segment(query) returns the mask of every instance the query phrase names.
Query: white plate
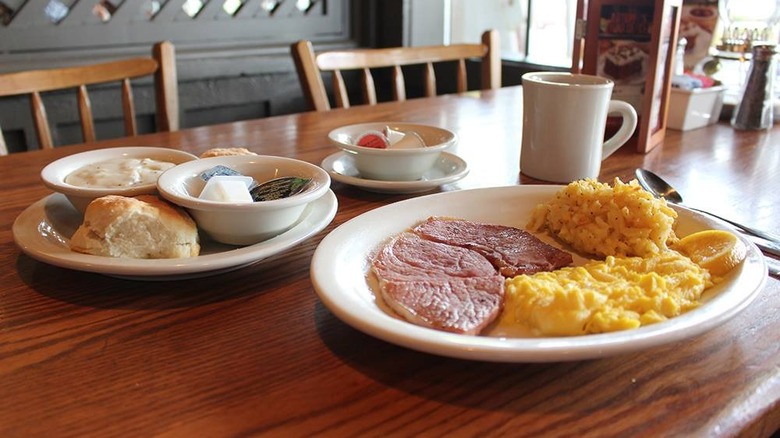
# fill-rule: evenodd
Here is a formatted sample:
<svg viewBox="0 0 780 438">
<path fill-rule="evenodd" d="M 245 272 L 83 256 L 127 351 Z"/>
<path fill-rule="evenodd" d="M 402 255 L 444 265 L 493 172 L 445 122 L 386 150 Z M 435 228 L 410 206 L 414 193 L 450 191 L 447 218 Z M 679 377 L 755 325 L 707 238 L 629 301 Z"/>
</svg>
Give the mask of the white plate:
<svg viewBox="0 0 780 438">
<path fill-rule="evenodd" d="M 322 168 L 328 172 L 333 180 L 359 187 L 372 192 L 389 193 L 417 193 L 429 191 L 441 185 L 459 180 L 467 175 L 469 170 L 466 162 L 456 155 L 446 152 L 442 152 L 438 160 L 432 169 L 423 174 L 422 179 L 413 181 L 386 181 L 366 179 L 362 178 L 356 168 L 351 154 L 343 152 L 337 152 L 325 158 L 321 164 Z"/>
<path fill-rule="evenodd" d="M 551 198 L 561 186 L 512 186 L 441 193 L 405 200 L 367 212 L 339 226 L 323 239 L 314 253 L 311 269 L 312 282 L 321 300 L 336 316 L 355 328 L 378 338 L 413 349 L 440 355 L 469 359 L 506 362 L 541 362 L 589 359 L 639 350 L 688 338 L 719 326 L 745 308 L 759 293 L 766 279 L 767 269 L 761 253 L 752 243 L 740 237 L 749 248 L 745 262 L 734 270 L 724 282 L 706 291 L 699 308 L 664 322 L 627 331 L 574 337 L 522 338 L 459 335 L 413 325 L 381 309 L 375 295 L 367 281 L 368 263 L 372 253 L 390 237 L 407 229 L 432 215 L 448 216 L 524 228 L 533 208 Z M 701 229 L 718 228 L 734 231 L 726 225 L 679 207 L 678 234 L 682 236 Z"/>
<path fill-rule="evenodd" d="M 337 200 L 332 190 L 307 207 L 298 223 L 285 232 L 268 240 L 250 246 L 240 247 L 220 244 L 208 239 L 201 238 L 201 253 L 198 257 L 178 259 L 124 259 L 83 254 L 71 251 L 68 245 L 69 240 L 82 221 L 82 217 L 62 194 L 53 194 L 38 201 L 30 206 L 18 216 L 13 225 L 14 240 L 24 253 L 40 261 L 60 267 L 126 278 L 153 280 L 168 280 L 206 276 L 237 269 L 280 253 L 324 229 L 333 219 L 337 210 Z"/>
</svg>

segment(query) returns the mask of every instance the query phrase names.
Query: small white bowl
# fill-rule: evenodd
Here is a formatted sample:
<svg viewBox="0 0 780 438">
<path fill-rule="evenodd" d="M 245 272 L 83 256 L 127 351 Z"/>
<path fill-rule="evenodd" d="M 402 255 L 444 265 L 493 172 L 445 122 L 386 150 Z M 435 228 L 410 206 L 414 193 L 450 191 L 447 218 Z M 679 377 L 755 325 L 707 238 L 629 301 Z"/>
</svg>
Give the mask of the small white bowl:
<svg viewBox="0 0 780 438">
<path fill-rule="evenodd" d="M 433 126 L 409 123 L 383 122 L 350 125 L 338 128 L 330 132 L 328 137 L 332 144 L 353 155 L 355 165 L 362 178 L 389 181 L 410 181 L 419 180 L 425 172 L 431 169 L 437 161 L 442 151 L 457 143 L 457 135 L 449 130 Z M 369 131 L 383 131 L 385 127 L 402 132 L 414 132 L 421 137 L 426 147 L 407 149 L 381 149 L 357 146 L 353 143 L 357 137 Z"/>
<path fill-rule="evenodd" d="M 318 166 L 299 160 L 281 157 L 258 155 L 256 156 L 224 156 L 201 159 L 181 164 L 163 173 L 158 180 L 158 190 L 163 198 L 186 209 L 200 228 L 216 241 L 234 245 L 251 245 L 278 235 L 293 226 L 300 218 L 308 204 L 326 194 L 330 186 L 330 175 Z M 244 175 L 253 177 L 258 183 L 285 176 L 294 176 L 311 179 L 309 185 L 300 193 L 287 198 L 268 201 L 245 203 L 238 203 L 204 200 L 197 198 L 205 184 L 200 176 L 202 172 L 213 168 L 218 165 L 226 166 Z"/>
<path fill-rule="evenodd" d="M 116 148 L 107 148 L 78 153 L 61 158 L 45 166 L 41 173 L 41 179 L 45 186 L 64 195 L 82 214 L 90 202 L 97 198 L 108 195 L 135 196 L 147 194 L 157 194 L 156 182 L 123 187 L 96 188 L 73 185 L 65 182 L 66 177 L 76 170 L 88 165 L 118 158 L 148 158 L 177 164 L 198 159 L 195 155 L 180 150 L 156 147 L 120 147 Z"/>
</svg>

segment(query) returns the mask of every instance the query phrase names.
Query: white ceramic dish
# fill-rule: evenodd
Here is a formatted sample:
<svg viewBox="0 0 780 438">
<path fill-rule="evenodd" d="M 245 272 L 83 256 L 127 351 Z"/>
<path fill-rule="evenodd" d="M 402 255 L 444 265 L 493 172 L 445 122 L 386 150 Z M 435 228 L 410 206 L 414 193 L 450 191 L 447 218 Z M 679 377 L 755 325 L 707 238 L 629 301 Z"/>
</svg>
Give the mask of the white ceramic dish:
<svg viewBox="0 0 780 438">
<path fill-rule="evenodd" d="M 307 205 L 327 193 L 330 185 L 330 177 L 324 170 L 317 166 L 304 161 L 283 157 L 256 155 L 246 156 L 224 156 L 201 159 L 185 163 L 168 170 L 158 178 L 157 187 L 160 195 L 171 202 L 184 207 L 192 216 L 198 226 L 215 240 L 226 244 L 249 245 L 260 242 L 287 230 L 298 220 Z M 259 202 L 240 203 L 205 200 L 197 198 L 206 184 L 199 174 L 220 165 L 225 166 L 239 172 L 243 175 L 253 177 L 255 181 L 261 183 L 280 177 L 293 176 L 312 180 L 301 193 L 285 198 Z"/>
<path fill-rule="evenodd" d="M 123 259 L 97 256 L 72 252 L 68 246 L 69 239 L 81 222 L 83 216 L 60 194 L 54 194 L 44 198 L 31 205 L 18 216 L 12 227 L 14 240 L 24 253 L 35 259 L 59 267 L 120 277 L 144 280 L 171 280 L 206 276 L 241 268 L 272 256 L 292 247 L 324 229 L 334 219 L 337 209 L 337 202 L 334 192 L 328 191 L 326 195 L 311 203 L 297 223 L 286 232 L 266 241 L 251 246 L 239 247 L 224 245 L 202 238 L 201 254 L 197 257 L 182 259 Z"/>
<path fill-rule="evenodd" d="M 134 196 L 146 194 L 157 194 L 156 183 L 141 184 L 122 188 L 92 188 L 76 186 L 64 182 L 65 178 L 74 171 L 86 165 L 118 158 L 150 158 L 177 164 L 198 159 L 195 155 L 180 150 L 156 147 L 121 147 L 117 148 L 106 148 L 78 153 L 61 158 L 47 165 L 41 172 L 41 179 L 47 187 L 66 196 L 79 211 L 83 212 L 91 201 L 96 198 L 109 195 Z"/>
<path fill-rule="evenodd" d="M 383 310 L 367 279 L 369 256 L 388 238 L 433 215 L 452 216 L 476 221 L 524 227 L 535 205 L 550 199 L 561 186 L 513 186 L 440 193 L 409 199 L 367 212 L 341 225 L 324 238 L 316 250 L 311 265 L 312 282 L 321 300 L 336 316 L 355 328 L 378 338 L 409 348 L 440 355 L 468 359 L 503 362 L 544 362 L 578 360 L 602 357 L 645 349 L 695 336 L 721 325 L 742 310 L 756 298 L 766 280 L 767 270 L 762 254 L 752 243 L 740 237 L 749 248 L 746 260 L 730 274 L 726 281 L 706 291 L 699 308 L 664 322 L 632 330 L 603 334 L 574 337 L 544 338 L 518 338 L 495 336 L 468 336 L 444 332 L 413 325 Z M 678 233 L 683 236 L 700 229 L 715 228 L 734 230 L 689 210 L 679 208 Z"/>
<path fill-rule="evenodd" d="M 670 89 L 668 119 L 667 127 L 671 129 L 686 131 L 696 129 L 716 123 L 719 119 L 723 106 L 723 102 L 726 91 L 725 86 L 715 86 L 708 88 L 701 88 L 690 90 L 685 90 L 673 87 Z"/>
<path fill-rule="evenodd" d="M 389 122 L 374 122 L 349 125 L 335 129 L 329 133 L 328 138 L 333 145 L 354 156 L 354 164 L 364 178 L 369 179 L 389 181 L 410 181 L 419 180 L 423 174 L 432 168 L 437 161 L 442 151 L 457 143 L 457 135 L 449 130 L 433 126 L 409 123 Z M 384 149 L 357 146 L 354 141 L 361 135 L 367 132 L 376 131 L 382 132 L 385 128 L 406 133 L 412 132 L 420 136 L 426 147 L 404 149 L 391 147 Z"/>
<path fill-rule="evenodd" d="M 355 165 L 353 156 L 344 152 L 337 152 L 325 158 L 321 164 L 322 168 L 328 172 L 333 180 L 365 189 L 369 191 L 383 193 L 418 193 L 432 190 L 439 186 L 459 180 L 466 176 L 469 171 L 467 163 L 456 155 L 444 152 L 439 157 L 432 168 L 425 172 L 419 180 L 413 181 L 386 181 L 367 179 L 361 176 Z"/>
</svg>

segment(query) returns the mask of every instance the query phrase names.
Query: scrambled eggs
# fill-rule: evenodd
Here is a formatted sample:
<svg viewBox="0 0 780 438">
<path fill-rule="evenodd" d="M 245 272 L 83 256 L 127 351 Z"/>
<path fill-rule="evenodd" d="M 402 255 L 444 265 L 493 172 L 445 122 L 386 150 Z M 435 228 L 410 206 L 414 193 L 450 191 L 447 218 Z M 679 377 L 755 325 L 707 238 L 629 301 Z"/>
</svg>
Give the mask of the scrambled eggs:
<svg viewBox="0 0 780 438">
<path fill-rule="evenodd" d="M 522 275 L 506 280 L 507 299 L 501 325 L 525 325 L 537 336 L 567 336 L 600 333 L 635 328 L 661 321 L 678 315 L 698 306 L 701 293 L 712 285 L 710 274 L 686 257 L 674 251 L 669 250 L 645 258 L 608 256 L 605 261 L 591 262 L 581 267 L 570 267 L 551 272 L 543 272 L 532 275 Z"/>
<path fill-rule="evenodd" d="M 640 187 L 636 179 L 626 183 L 615 177 L 613 186 L 590 179 L 575 181 L 564 187 L 549 201 L 536 207 L 528 226 L 530 231 L 538 231 L 545 228 L 578 251 L 602 257 L 609 256 L 645 256 L 659 253 L 677 240 L 673 228 L 677 213 L 662 199 L 657 199 Z"/>
</svg>

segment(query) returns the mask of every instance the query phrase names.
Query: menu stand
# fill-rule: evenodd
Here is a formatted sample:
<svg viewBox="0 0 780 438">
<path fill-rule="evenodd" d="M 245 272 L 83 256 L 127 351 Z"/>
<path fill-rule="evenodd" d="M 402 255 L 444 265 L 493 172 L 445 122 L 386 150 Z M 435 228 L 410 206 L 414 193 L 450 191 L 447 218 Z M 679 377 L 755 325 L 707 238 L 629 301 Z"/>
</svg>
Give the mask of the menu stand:
<svg viewBox="0 0 780 438">
<path fill-rule="evenodd" d="M 640 153 L 647 153 L 664 140 L 667 123 L 667 114 L 676 48 L 679 32 L 682 0 L 578 0 L 572 67 L 572 72 L 597 75 L 612 79 L 615 83 L 612 98 L 625 101 L 633 105 L 639 116 L 637 130 L 628 144 L 633 144 Z M 619 120 L 609 119 L 607 126 L 608 136 L 621 125 Z"/>
</svg>

